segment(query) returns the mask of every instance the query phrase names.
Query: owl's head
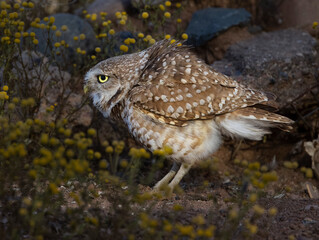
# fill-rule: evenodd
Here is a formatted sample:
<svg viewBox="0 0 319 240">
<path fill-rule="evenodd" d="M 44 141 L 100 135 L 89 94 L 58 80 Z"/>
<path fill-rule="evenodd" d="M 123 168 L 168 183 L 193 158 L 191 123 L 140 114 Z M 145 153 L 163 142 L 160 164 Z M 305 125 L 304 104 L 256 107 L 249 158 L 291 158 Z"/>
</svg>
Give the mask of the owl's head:
<svg viewBox="0 0 319 240">
<path fill-rule="evenodd" d="M 102 113 L 105 117 L 109 117 L 111 112 L 112 108 L 124 98 L 132 87 L 139 81 L 139 77 L 142 70 L 147 62 L 149 56 L 147 50 L 141 51 L 143 52 L 114 57 L 100 62 L 88 71 L 85 76 L 84 85 L 84 91 L 90 95 L 93 101 L 93 103 Z"/>
</svg>

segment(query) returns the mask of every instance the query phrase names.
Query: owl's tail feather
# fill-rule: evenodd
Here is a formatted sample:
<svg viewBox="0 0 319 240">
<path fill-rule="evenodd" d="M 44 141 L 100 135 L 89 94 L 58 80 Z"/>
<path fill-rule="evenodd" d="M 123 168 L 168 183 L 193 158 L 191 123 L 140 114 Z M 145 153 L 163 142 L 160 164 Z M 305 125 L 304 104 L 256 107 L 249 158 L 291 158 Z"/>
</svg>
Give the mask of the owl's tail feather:
<svg viewBox="0 0 319 240">
<path fill-rule="evenodd" d="M 293 121 L 290 119 L 281 115 L 275 113 L 269 112 L 265 110 L 252 107 L 247 107 L 249 108 L 240 109 L 233 112 L 218 116 L 216 119 L 217 122 L 221 128 L 222 132 L 223 133 L 232 137 L 247 138 L 253 140 L 261 140 L 265 134 L 271 133 L 270 128 L 278 128 L 285 131 L 289 131 L 293 129 L 292 128 Z"/>
</svg>

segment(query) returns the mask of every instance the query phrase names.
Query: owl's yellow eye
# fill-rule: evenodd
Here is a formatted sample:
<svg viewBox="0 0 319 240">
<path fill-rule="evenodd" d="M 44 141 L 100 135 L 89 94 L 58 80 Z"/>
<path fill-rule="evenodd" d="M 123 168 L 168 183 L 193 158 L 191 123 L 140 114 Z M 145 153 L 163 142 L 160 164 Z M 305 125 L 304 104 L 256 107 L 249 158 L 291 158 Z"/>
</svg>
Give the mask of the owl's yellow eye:
<svg viewBox="0 0 319 240">
<path fill-rule="evenodd" d="M 98 75 L 97 78 L 98 82 L 101 83 L 105 83 L 108 79 L 109 77 L 105 75 Z"/>
</svg>

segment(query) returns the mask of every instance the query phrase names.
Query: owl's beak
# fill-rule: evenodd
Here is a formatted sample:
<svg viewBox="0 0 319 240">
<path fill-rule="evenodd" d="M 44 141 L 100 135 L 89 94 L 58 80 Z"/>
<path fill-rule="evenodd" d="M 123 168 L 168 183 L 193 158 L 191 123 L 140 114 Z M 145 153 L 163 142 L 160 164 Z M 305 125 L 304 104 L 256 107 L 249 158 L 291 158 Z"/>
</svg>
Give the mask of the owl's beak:
<svg viewBox="0 0 319 240">
<path fill-rule="evenodd" d="M 87 94 L 89 90 L 89 89 L 88 85 L 84 85 L 83 92 L 84 90 L 84 94 Z"/>
</svg>

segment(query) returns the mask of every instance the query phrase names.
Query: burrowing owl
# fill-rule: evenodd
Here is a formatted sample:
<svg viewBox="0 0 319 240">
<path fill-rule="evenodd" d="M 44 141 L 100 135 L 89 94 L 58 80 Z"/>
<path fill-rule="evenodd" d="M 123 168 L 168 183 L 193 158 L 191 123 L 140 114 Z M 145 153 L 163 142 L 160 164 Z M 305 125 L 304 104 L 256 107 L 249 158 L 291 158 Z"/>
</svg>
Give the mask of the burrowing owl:
<svg viewBox="0 0 319 240">
<path fill-rule="evenodd" d="M 172 44 L 164 40 L 155 44 L 151 47 L 138 53 L 114 57 L 101 62 L 88 71 L 85 77 L 85 89 L 92 97 L 94 105 L 102 112 L 104 116 L 123 121 L 132 135 L 150 151 L 168 146 L 172 148 L 173 154 L 167 157 L 174 161 L 173 168 L 164 178 L 155 185 L 154 189 L 157 190 L 167 184 L 172 190 L 194 164 L 207 158 L 218 149 L 222 141 L 222 135 L 257 140 L 261 140 L 264 134 L 270 133 L 269 127 L 278 127 L 286 129 L 292 124 L 292 120 L 280 115 L 266 111 L 258 106 L 268 106 L 271 102 L 265 93 L 244 86 L 224 75 L 215 71 L 192 53 L 188 47 L 180 44 Z M 181 168 L 176 167 L 180 162 Z"/>
</svg>

